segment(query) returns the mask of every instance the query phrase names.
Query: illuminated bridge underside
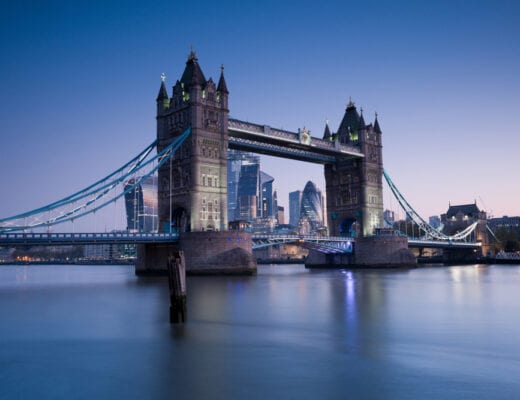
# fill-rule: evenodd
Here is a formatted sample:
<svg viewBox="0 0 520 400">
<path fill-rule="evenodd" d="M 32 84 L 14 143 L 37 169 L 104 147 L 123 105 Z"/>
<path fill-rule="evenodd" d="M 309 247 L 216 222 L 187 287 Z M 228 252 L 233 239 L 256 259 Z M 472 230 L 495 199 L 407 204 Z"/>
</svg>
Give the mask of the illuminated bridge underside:
<svg viewBox="0 0 520 400">
<path fill-rule="evenodd" d="M 408 247 L 411 248 L 455 248 L 464 249 L 462 248 L 471 249 L 477 249 L 481 248 L 481 243 L 475 242 L 459 242 L 444 240 L 430 240 L 412 239 L 408 239 Z"/>
<path fill-rule="evenodd" d="M 266 125 L 261 125 L 242 121 L 235 119 L 229 119 L 228 129 L 229 143 L 229 148 L 238 150 L 247 151 L 268 155 L 282 157 L 302 161 L 324 164 L 333 163 L 339 158 L 361 158 L 364 156 L 357 147 L 342 145 L 337 142 L 332 142 L 308 136 L 307 137 L 303 134 L 272 128 Z"/>
<path fill-rule="evenodd" d="M 252 239 L 253 243 L 253 250 L 283 244 L 296 244 L 304 248 L 314 249 L 323 253 L 334 254 L 352 253 L 354 240 L 350 238 L 342 237 L 327 237 L 292 235 L 253 235 Z"/>
</svg>

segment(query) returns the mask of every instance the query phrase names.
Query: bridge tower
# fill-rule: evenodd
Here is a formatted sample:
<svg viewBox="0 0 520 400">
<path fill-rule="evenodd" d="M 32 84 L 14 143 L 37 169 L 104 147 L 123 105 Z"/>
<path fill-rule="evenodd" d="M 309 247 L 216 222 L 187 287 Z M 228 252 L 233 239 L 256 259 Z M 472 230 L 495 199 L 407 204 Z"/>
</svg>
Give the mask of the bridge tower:
<svg viewBox="0 0 520 400">
<path fill-rule="evenodd" d="M 349 101 L 344 116 L 336 134 L 331 134 L 328 123 L 325 128 L 324 138 L 332 141 L 337 141 L 342 144 L 358 147 L 365 158 L 355 160 L 351 159 L 340 160 L 334 164 L 325 165 L 325 174 L 327 198 L 327 219 L 330 236 L 365 236 L 373 234 L 375 228 L 383 227 L 383 196 L 382 183 L 383 173 L 382 150 L 382 133 L 376 115 L 374 123 L 367 125 L 364 120 L 361 108 L 361 115 L 353 102 Z"/>
<path fill-rule="evenodd" d="M 191 126 L 191 134 L 184 142 L 171 161 L 160 168 L 158 176 L 159 222 L 160 230 L 167 230 L 171 227 L 181 232 L 214 231 L 227 231 L 227 197 L 228 97 L 229 93 L 225 81 L 222 67 L 219 81 L 216 86 L 212 78 L 206 80 L 194 51 L 190 51 L 182 77 L 174 84 L 171 99 L 168 95 L 164 82 L 164 74 L 157 99 L 157 149 L 160 151 Z"/>
</svg>

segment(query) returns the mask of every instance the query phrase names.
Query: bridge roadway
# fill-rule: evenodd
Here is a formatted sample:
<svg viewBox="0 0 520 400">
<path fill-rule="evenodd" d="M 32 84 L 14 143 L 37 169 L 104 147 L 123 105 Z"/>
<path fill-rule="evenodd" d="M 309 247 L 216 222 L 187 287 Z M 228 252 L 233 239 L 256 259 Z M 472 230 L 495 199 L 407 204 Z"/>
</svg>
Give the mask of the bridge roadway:
<svg viewBox="0 0 520 400">
<path fill-rule="evenodd" d="M 109 233 L 14 233 L 0 234 L 0 246 L 37 245 L 74 245 L 97 244 L 129 244 L 152 243 L 165 243 L 178 242 L 179 234 L 175 232 L 169 233 L 145 233 L 111 232 Z M 256 234 L 252 236 L 253 249 L 257 249 L 284 243 L 297 243 L 305 247 L 314 248 L 322 252 L 343 253 L 348 253 L 352 252 L 355 239 L 347 237 L 329 237 L 306 235 L 272 235 Z M 409 239 L 409 247 L 422 248 L 458 248 L 477 249 L 481 247 L 481 243 L 469 242 L 440 241 Z"/>
<path fill-rule="evenodd" d="M 408 247 L 411 248 L 459 248 L 474 249 L 478 249 L 482 246 L 480 242 L 474 242 L 452 241 L 429 240 L 413 239 L 408 239 Z"/>
<path fill-rule="evenodd" d="M 358 147 L 344 145 L 337 142 L 333 142 L 312 137 L 308 131 L 294 132 L 273 128 L 269 126 L 256 124 L 235 119 L 229 119 L 228 124 L 228 147 L 231 149 L 253 152 L 268 155 L 282 157 L 302 161 L 324 164 L 336 162 L 338 158 L 363 158 L 364 156 Z"/>
<path fill-rule="evenodd" d="M 140 233 L 118 232 L 111 232 L 109 233 L 16 233 L 0 234 L 0 246 L 35 245 L 74 245 L 97 244 L 129 244 L 152 243 L 165 243 L 178 241 L 179 233 Z"/>
</svg>

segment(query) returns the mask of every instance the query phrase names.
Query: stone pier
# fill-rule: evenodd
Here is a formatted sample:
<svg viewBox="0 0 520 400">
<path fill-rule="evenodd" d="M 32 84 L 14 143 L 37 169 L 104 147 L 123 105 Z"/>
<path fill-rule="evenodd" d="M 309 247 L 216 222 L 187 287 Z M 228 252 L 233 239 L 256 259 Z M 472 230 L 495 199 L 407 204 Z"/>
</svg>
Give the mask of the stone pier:
<svg viewBox="0 0 520 400">
<path fill-rule="evenodd" d="M 306 268 L 389 268 L 414 267 L 417 263 L 416 258 L 408 248 L 408 241 L 406 237 L 393 234 L 372 236 L 356 238 L 354 250 L 354 254 L 327 254 L 321 253 L 315 250 L 310 250 L 309 255 L 305 263 Z"/>
<path fill-rule="evenodd" d="M 136 266 L 136 275 L 166 274 L 168 257 L 175 251 L 182 250 L 184 254 L 186 266 L 186 274 L 191 275 L 223 275 L 230 274 L 251 275 L 256 273 L 257 267 L 252 251 L 251 233 L 230 231 L 208 231 L 204 232 L 191 232 L 181 233 L 179 243 L 165 244 L 153 244 L 141 245 L 138 249 L 138 258 Z"/>
</svg>

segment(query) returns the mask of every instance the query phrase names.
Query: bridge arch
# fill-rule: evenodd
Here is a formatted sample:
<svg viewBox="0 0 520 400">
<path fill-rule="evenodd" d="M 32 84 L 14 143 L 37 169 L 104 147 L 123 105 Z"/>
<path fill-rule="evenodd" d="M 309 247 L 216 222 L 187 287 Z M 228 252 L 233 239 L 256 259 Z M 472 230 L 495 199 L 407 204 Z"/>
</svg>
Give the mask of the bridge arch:
<svg viewBox="0 0 520 400">
<path fill-rule="evenodd" d="M 343 218 L 339 223 L 339 236 L 355 237 L 358 236 L 359 226 L 357 219 L 351 218 Z"/>
<path fill-rule="evenodd" d="M 191 230 L 189 221 L 190 221 L 189 215 L 187 211 L 184 207 L 177 207 L 173 209 L 171 219 L 171 227 L 179 232 L 188 232 Z"/>
</svg>

